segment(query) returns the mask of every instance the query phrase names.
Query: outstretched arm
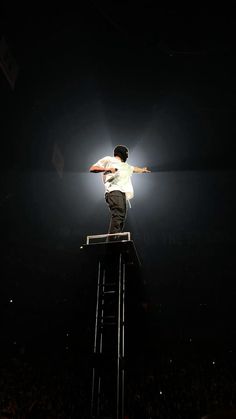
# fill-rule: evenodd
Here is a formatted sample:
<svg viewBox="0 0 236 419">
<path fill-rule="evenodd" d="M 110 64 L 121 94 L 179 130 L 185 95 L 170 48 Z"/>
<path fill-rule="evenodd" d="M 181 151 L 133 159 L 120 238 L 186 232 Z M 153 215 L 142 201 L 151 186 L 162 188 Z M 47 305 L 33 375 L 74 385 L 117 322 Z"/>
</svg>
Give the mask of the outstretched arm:
<svg viewBox="0 0 236 419">
<path fill-rule="evenodd" d="M 134 173 L 149 173 L 152 171 L 148 170 L 148 169 L 149 168 L 145 167 L 142 168 L 134 166 L 133 174 Z"/>
<path fill-rule="evenodd" d="M 101 172 L 108 173 L 114 173 L 118 170 L 116 168 L 112 167 L 103 168 L 99 166 L 93 165 L 92 165 L 89 170 L 89 172 L 94 173 L 103 173 Z"/>
</svg>

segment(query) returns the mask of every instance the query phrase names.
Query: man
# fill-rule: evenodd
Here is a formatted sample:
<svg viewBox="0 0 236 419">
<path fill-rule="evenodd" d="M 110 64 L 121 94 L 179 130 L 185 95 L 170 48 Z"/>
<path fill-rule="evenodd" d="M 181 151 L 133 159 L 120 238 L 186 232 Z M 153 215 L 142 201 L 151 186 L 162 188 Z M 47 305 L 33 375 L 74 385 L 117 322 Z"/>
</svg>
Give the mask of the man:
<svg viewBox="0 0 236 419">
<path fill-rule="evenodd" d="M 150 173 L 146 166 L 142 168 L 129 165 L 126 161 L 128 157 L 128 148 L 123 145 L 117 145 L 114 150 L 114 157 L 110 156 L 106 156 L 97 161 L 95 164 L 90 167 L 89 171 L 93 173 L 103 173 L 103 180 L 105 188 L 105 199 L 109 207 L 111 216 L 108 234 L 114 234 L 122 232 L 123 230 L 126 217 L 127 207 L 127 202 L 134 196 L 133 185 L 132 187 L 131 177 L 133 173 Z"/>
</svg>

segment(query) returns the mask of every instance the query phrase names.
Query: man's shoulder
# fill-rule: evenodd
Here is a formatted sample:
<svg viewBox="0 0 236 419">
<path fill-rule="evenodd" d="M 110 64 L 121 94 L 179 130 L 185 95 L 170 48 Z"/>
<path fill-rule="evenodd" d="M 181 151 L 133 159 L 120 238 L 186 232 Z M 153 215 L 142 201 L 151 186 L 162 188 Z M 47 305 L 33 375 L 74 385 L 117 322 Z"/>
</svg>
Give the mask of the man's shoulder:
<svg viewBox="0 0 236 419">
<path fill-rule="evenodd" d="M 107 163 L 111 164 L 115 164 L 116 165 L 121 163 L 116 157 L 112 156 L 105 156 L 102 160 Z"/>
<path fill-rule="evenodd" d="M 125 162 L 124 164 L 126 168 L 127 167 L 130 171 L 133 171 L 134 170 L 134 166 L 129 164 L 130 163 Z"/>
<path fill-rule="evenodd" d="M 106 161 L 110 161 L 114 160 L 114 157 L 110 156 L 105 156 L 100 159 L 101 160 Z"/>
<path fill-rule="evenodd" d="M 101 158 L 100 158 L 97 163 L 104 164 L 108 162 L 109 162 L 113 161 L 111 159 L 113 158 L 110 156 L 105 156 Z"/>
</svg>

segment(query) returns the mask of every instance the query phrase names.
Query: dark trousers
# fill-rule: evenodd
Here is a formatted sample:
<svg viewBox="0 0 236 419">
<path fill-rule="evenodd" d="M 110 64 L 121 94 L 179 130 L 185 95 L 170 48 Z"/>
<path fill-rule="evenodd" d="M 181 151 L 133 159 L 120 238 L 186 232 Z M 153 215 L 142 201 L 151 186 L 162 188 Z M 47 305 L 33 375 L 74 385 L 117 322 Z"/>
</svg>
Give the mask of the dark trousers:
<svg viewBox="0 0 236 419">
<path fill-rule="evenodd" d="M 126 217 L 126 213 L 127 209 L 126 204 L 126 195 L 120 191 L 119 190 L 115 190 L 105 194 L 105 198 L 110 210 L 111 217 L 110 222 L 109 229 L 108 233 L 111 234 L 119 233 L 123 230 Z"/>
</svg>

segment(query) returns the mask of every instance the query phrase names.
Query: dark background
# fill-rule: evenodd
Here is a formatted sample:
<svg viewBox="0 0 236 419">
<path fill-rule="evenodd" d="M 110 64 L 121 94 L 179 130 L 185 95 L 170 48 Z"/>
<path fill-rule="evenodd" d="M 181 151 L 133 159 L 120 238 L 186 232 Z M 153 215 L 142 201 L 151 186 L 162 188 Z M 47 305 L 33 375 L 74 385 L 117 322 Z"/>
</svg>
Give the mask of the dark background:
<svg viewBox="0 0 236 419">
<path fill-rule="evenodd" d="M 99 175 L 88 174 L 88 168 L 102 156 L 111 154 L 115 145 L 120 143 L 128 146 L 130 151 L 129 164 L 150 167 L 152 174 L 133 176 L 135 195 L 128 213 L 126 231 L 130 231 L 142 263 L 139 296 L 140 318 L 149 334 L 141 351 L 144 357 L 151 352 L 154 360 L 167 345 L 169 349 L 178 347 L 179 351 L 203 348 L 215 359 L 217 353 L 224 357 L 233 356 L 235 349 L 235 226 L 235 119 L 236 67 L 235 32 L 236 16 L 231 10 L 197 8 L 192 11 L 175 7 L 164 7 L 148 1 L 144 7 L 132 2 L 89 1 L 75 11 L 65 7 L 45 10 L 41 8 L 15 9 L 5 6 L 1 8 L 0 28 L 19 67 L 19 73 L 13 91 L 2 71 L 0 75 L 1 161 L 0 177 L 1 267 L 0 297 L 1 309 L 1 351 L 7 353 L 50 354 L 75 357 L 78 352 L 87 357 L 92 337 L 93 301 L 93 267 L 88 267 L 81 256 L 80 247 L 86 240 L 86 235 L 107 233 L 109 214 L 103 199 L 103 186 Z M 63 175 L 58 174 L 53 159 L 56 145 L 64 159 Z"/>
</svg>

